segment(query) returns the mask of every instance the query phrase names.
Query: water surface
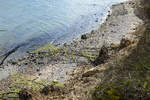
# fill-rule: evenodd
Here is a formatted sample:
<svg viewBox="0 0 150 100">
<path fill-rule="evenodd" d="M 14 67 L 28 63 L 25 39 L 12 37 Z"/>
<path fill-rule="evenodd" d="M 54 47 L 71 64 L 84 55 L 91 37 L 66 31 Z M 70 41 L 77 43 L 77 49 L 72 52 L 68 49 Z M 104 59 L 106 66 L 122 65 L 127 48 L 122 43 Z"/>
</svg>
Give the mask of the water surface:
<svg viewBox="0 0 150 100">
<path fill-rule="evenodd" d="M 30 44 L 42 45 L 52 41 L 61 42 L 70 38 L 89 31 L 93 28 L 97 27 L 102 20 L 105 16 L 108 9 L 111 5 L 111 4 L 116 3 L 123 1 L 124 0 L 0 0 L 0 54 L 2 54 L 14 47 L 23 43 L 26 43 L 26 47 L 23 49 L 32 47 L 32 45 Z"/>
</svg>

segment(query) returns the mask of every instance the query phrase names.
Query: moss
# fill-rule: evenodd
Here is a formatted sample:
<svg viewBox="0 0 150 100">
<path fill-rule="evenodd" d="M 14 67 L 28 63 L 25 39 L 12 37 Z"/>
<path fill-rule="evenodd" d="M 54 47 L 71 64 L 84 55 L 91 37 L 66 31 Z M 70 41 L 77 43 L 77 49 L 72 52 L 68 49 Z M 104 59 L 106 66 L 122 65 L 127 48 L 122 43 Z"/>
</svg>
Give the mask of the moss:
<svg viewBox="0 0 150 100">
<path fill-rule="evenodd" d="M 50 56 L 48 57 L 52 57 L 52 59 L 56 58 L 57 60 L 59 56 L 60 57 L 65 60 L 73 60 L 74 62 L 78 62 L 78 58 L 81 57 L 83 57 L 89 60 L 90 61 L 94 61 L 97 57 L 98 55 L 93 51 L 89 48 L 91 50 L 73 50 L 69 47 L 65 46 L 61 47 L 55 46 L 49 43 L 49 44 L 46 45 L 41 47 L 36 47 L 36 48 L 33 52 L 36 54 L 44 53 L 45 54 Z"/>
<path fill-rule="evenodd" d="M 24 89 L 28 91 L 29 90 L 31 90 L 35 92 L 39 92 L 45 88 L 47 86 L 52 86 L 56 89 L 59 90 L 65 87 L 64 84 L 56 81 L 47 82 L 49 81 L 43 80 L 37 81 L 35 78 L 28 75 L 18 74 L 12 74 L 10 77 L 11 81 L 11 85 L 10 88 L 9 88 L 4 91 L 0 91 L 0 98 L 2 98 L 2 100 L 19 100 L 19 93 L 24 90 Z"/>
<path fill-rule="evenodd" d="M 37 53 L 45 51 L 47 51 L 52 55 L 53 55 L 60 52 L 58 47 L 57 46 L 53 46 L 53 45 L 49 43 L 49 44 L 46 45 L 41 47 L 36 47 L 35 51 L 33 52 Z"/>
<path fill-rule="evenodd" d="M 18 94 L 22 89 L 24 89 L 36 91 L 40 91 L 45 85 L 50 84 L 50 83 L 45 80 L 37 81 L 35 78 L 28 75 L 18 74 L 12 74 L 10 77 L 11 84 L 10 88 L 9 88 L 4 91 L 0 91 L 1 97 L 2 99 L 6 98 L 10 98 L 9 100 L 14 100 L 11 98 L 16 98 L 19 97 Z"/>
</svg>

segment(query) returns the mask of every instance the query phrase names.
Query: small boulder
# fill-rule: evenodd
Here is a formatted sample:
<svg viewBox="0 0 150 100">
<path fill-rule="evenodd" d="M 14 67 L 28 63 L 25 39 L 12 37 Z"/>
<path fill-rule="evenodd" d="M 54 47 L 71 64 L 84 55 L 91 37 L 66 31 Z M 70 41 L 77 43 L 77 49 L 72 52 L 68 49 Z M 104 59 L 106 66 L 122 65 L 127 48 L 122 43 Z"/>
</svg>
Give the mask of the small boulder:
<svg viewBox="0 0 150 100">
<path fill-rule="evenodd" d="M 42 94 L 46 95 L 50 94 L 48 93 L 54 91 L 54 86 L 52 85 L 48 85 L 50 86 L 45 86 L 41 91 Z"/>
<path fill-rule="evenodd" d="M 22 90 L 18 93 L 19 95 L 19 100 L 31 100 L 32 98 L 32 96 L 30 92 L 25 89 L 23 90 Z"/>
<path fill-rule="evenodd" d="M 130 40 L 126 38 L 122 38 L 121 42 L 120 43 L 120 49 L 122 49 L 132 44 L 133 42 Z"/>
<path fill-rule="evenodd" d="M 97 22 L 98 22 L 98 18 L 94 21 Z"/>
<path fill-rule="evenodd" d="M 41 91 L 42 94 L 47 95 L 50 93 L 52 94 L 53 93 L 64 93 L 66 91 L 63 86 L 59 86 L 58 84 L 53 85 L 55 84 L 51 85 L 49 85 L 44 87 Z"/>
<path fill-rule="evenodd" d="M 91 34 L 94 34 L 96 32 L 93 30 L 92 29 Z"/>
<path fill-rule="evenodd" d="M 81 35 L 81 39 L 86 40 L 87 39 L 87 35 L 86 34 L 82 34 L 84 35 Z"/>
<path fill-rule="evenodd" d="M 105 62 L 109 57 L 108 52 L 108 48 L 104 46 L 103 46 L 99 52 L 99 54 L 97 58 L 93 61 L 92 60 L 92 64 L 96 66 L 101 64 L 105 63 Z"/>
</svg>

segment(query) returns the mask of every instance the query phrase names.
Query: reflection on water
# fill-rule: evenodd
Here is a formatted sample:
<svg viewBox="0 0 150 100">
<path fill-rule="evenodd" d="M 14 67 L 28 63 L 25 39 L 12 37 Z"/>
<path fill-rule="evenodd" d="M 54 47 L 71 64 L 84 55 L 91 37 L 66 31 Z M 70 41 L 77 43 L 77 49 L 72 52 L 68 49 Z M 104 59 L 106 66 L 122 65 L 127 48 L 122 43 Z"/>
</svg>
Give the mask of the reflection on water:
<svg viewBox="0 0 150 100">
<path fill-rule="evenodd" d="M 1 53 L 9 48 L 11 48 L 15 45 L 21 44 L 22 43 L 27 42 L 30 44 L 44 44 L 55 40 L 60 41 L 62 41 L 72 36 L 75 36 L 84 32 L 86 32 L 90 30 L 98 25 L 97 21 L 94 21 L 98 18 L 102 18 L 108 9 L 106 9 L 110 4 L 123 1 L 124 0 L 0 0 L 0 48 L 0 53 Z"/>
</svg>

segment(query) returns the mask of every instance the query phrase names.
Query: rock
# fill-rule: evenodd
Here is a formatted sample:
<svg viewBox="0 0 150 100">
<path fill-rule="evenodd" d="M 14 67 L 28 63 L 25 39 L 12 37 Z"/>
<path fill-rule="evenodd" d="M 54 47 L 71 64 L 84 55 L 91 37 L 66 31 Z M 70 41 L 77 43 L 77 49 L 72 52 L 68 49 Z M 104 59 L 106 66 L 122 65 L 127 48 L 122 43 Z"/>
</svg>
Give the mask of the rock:
<svg viewBox="0 0 150 100">
<path fill-rule="evenodd" d="M 17 61 L 13 61 L 12 64 L 13 65 L 17 65 L 19 63 Z"/>
<path fill-rule="evenodd" d="M 121 42 L 120 43 L 120 49 L 122 49 L 132 44 L 133 42 L 130 40 L 126 38 L 122 38 Z"/>
<path fill-rule="evenodd" d="M 98 22 L 98 18 L 94 21 L 97 22 Z"/>
<path fill-rule="evenodd" d="M 17 65 L 19 63 L 17 61 L 11 60 L 7 62 L 13 65 Z"/>
<path fill-rule="evenodd" d="M 44 65 L 44 62 L 42 61 L 37 62 L 38 65 Z"/>
<path fill-rule="evenodd" d="M 94 34 L 94 30 L 93 31 L 92 29 L 91 34 Z"/>
<path fill-rule="evenodd" d="M 50 93 L 54 93 L 52 92 L 57 93 L 62 93 L 66 91 L 63 89 L 65 88 L 54 85 L 47 85 L 49 86 L 45 86 L 41 91 L 42 94 L 47 95 Z"/>
<path fill-rule="evenodd" d="M 95 68 L 93 68 L 89 70 L 82 74 L 82 77 L 88 77 L 94 75 L 94 74 L 99 72 L 99 70 Z"/>
<path fill-rule="evenodd" d="M 93 61 L 92 60 L 92 64 L 96 66 L 101 64 L 105 63 L 105 62 L 109 57 L 108 52 L 108 48 L 104 46 L 103 46 L 99 52 L 99 56 Z"/>
<path fill-rule="evenodd" d="M 84 39 L 88 39 L 87 38 L 86 34 L 85 34 L 81 36 L 81 39 L 86 40 Z"/>
<path fill-rule="evenodd" d="M 32 96 L 30 92 L 26 90 L 22 90 L 18 93 L 19 95 L 19 100 L 31 100 L 32 98 Z"/>
<path fill-rule="evenodd" d="M 24 65 L 28 65 L 28 62 L 24 62 Z"/>
<path fill-rule="evenodd" d="M 41 73 L 37 74 L 40 76 L 43 74 Z"/>
<path fill-rule="evenodd" d="M 50 91 L 54 91 L 54 89 L 53 85 L 49 85 L 51 86 L 45 86 L 41 91 L 42 94 L 47 95 L 48 95 Z"/>
<path fill-rule="evenodd" d="M 89 81 L 88 77 L 83 77 L 85 78 L 82 78 L 83 83 L 88 83 L 90 80 Z"/>
<path fill-rule="evenodd" d="M 36 69 L 37 72 L 41 71 L 39 70 L 41 69 Z"/>
<path fill-rule="evenodd" d="M 31 59 L 32 62 L 36 63 L 36 59 Z"/>
</svg>

